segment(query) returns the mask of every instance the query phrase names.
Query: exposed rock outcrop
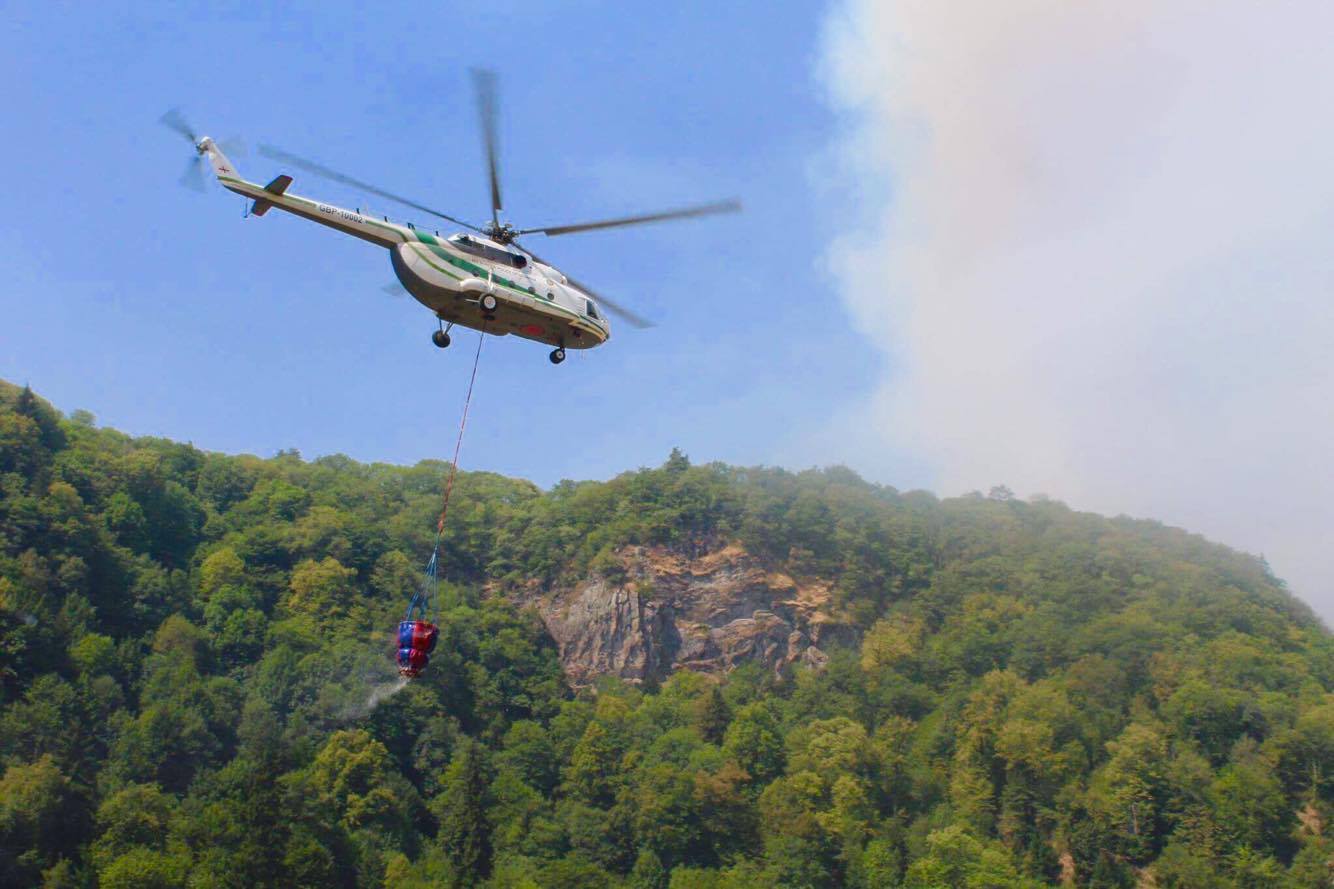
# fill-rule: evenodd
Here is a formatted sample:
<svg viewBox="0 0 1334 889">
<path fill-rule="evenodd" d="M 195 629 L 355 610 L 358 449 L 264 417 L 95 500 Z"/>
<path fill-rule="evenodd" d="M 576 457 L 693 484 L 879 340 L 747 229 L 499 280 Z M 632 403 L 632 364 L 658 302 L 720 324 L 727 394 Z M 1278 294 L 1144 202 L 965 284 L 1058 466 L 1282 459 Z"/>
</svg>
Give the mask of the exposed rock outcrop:
<svg viewBox="0 0 1334 889">
<path fill-rule="evenodd" d="M 856 634 L 829 614 L 829 584 L 820 581 L 798 582 L 786 574 L 768 569 L 741 547 L 731 545 L 694 559 L 661 547 L 628 547 L 617 553 L 625 575 L 614 580 L 592 575 L 572 587 L 543 591 L 535 589 L 513 596 L 518 604 L 534 606 L 558 645 L 566 673 L 574 684 L 586 684 L 605 673 L 634 681 L 664 677 L 677 668 L 720 674 L 745 661 L 755 660 L 777 671 L 796 660 L 820 667 L 828 658 L 820 648 L 833 642 L 854 643 Z"/>
</svg>

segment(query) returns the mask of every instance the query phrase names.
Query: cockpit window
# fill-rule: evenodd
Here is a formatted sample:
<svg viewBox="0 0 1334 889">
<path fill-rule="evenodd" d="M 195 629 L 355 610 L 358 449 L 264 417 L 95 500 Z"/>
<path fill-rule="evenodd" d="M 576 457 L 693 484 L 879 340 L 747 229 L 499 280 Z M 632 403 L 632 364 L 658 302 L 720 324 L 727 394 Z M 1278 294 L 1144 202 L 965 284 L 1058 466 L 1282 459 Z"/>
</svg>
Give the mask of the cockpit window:
<svg viewBox="0 0 1334 889">
<path fill-rule="evenodd" d="M 520 254 L 515 254 L 483 243 L 467 235 L 460 234 L 450 237 L 449 242 L 464 252 L 519 269 L 525 268 L 528 263 L 527 257 Z"/>
<path fill-rule="evenodd" d="M 591 300 L 585 299 L 587 316 L 591 318 L 600 320 L 600 316 L 595 305 Z"/>
</svg>

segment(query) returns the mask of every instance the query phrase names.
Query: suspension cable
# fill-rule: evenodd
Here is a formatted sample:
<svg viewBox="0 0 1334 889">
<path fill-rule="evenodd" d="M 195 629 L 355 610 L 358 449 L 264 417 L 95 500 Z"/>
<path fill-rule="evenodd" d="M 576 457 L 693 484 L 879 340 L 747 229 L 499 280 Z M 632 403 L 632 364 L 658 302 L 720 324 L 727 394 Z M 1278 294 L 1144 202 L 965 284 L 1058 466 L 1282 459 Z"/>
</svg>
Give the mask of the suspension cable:
<svg viewBox="0 0 1334 889">
<path fill-rule="evenodd" d="M 471 400 L 480 359 L 480 354 L 485 335 L 485 329 L 480 333 L 458 433 L 450 471 L 443 494 L 442 508 L 437 525 L 438 536 L 443 533 L 450 498 L 457 471 L 462 442 L 466 428 Z"/>
<path fill-rule="evenodd" d="M 442 506 L 437 523 L 437 536 L 426 568 L 423 589 L 413 596 L 408 608 L 406 619 L 411 619 L 415 610 L 424 620 L 428 609 L 432 611 L 432 623 L 437 622 L 439 606 L 437 597 L 439 556 L 449 503 L 457 472 L 462 443 L 465 432 L 480 359 L 480 354 L 486 333 L 484 324 L 479 337 L 450 469 L 443 491 Z"/>
</svg>

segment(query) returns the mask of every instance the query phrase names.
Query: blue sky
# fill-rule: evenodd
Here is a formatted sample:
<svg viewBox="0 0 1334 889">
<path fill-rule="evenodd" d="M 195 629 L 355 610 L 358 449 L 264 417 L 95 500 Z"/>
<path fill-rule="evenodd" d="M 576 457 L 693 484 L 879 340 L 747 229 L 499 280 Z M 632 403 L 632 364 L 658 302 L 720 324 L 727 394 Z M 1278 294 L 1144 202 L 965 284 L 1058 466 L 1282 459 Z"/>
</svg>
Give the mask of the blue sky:
<svg viewBox="0 0 1334 889">
<path fill-rule="evenodd" d="M 1334 614 L 1334 571 L 1326 553 L 1334 524 L 1331 265 L 1334 125 L 1313 110 L 1334 104 L 1334 68 L 1322 42 L 1334 15 L 1323 0 L 1295 0 L 1276 14 L 1243 0 L 1221 0 L 1197 17 L 1152 0 L 1016 1 L 990 6 L 869 0 L 760 4 L 628 4 L 574 0 L 457 5 L 215 4 L 10 4 L 0 26 L 5 207 L 0 216 L 0 377 L 31 384 L 63 409 L 89 408 L 103 424 L 228 452 L 330 454 L 403 463 L 450 454 L 474 344 L 465 331 L 444 354 L 429 345 L 432 317 L 409 299 L 387 297 L 388 253 L 281 213 L 244 221 L 239 196 L 176 187 L 190 148 L 155 121 L 177 104 L 208 134 L 279 145 L 468 219 L 485 219 L 486 191 L 467 68 L 487 64 L 500 73 L 502 166 L 508 215 L 518 225 L 556 224 L 738 195 L 745 215 L 530 242 L 545 257 L 660 324 L 647 332 L 621 327 L 610 344 L 551 367 L 544 346 L 488 338 L 463 464 L 551 483 L 658 464 L 677 445 L 697 460 L 801 467 L 843 463 L 878 481 L 952 495 L 997 484 L 1105 513 L 1155 517 L 1261 555 L 1328 619 Z M 295 192 L 405 217 L 400 209 L 296 172 Z M 250 178 L 265 181 L 282 167 L 254 154 L 234 159 Z"/>
<path fill-rule="evenodd" d="M 176 186 L 190 147 L 155 121 L 174 104 L 209 135 L 242 137 L 253 149 L 235 162 L 249 178 L 265 181 L 283 168 L 253 151 L 260 142 L 274 143 L 468 219 L 487 216 L 481 149 L 466 69 L 485 64 L 500 73 L 502 173 L 508 214 L 519 224 L 558 223 L 737 195 L 746 206 L 743 216 L 532 241 L 542 255 L 659 323 L 642 333 L 622 324 L 610 344 L 553 368 L 540 344 L 487 338 L 463 463 L 549 483 L 658 464 L 677 445 L 697 459 L 804 466 L 830 462 L 813 435 L 869 388 L 885 359 L 855 331 L 822 262 L 832 221 L 811 181 L 833 121 L 816 73 L 823 11 L 818 4 L 659 4 L 514 2 L 493 4 L 295 5 L 280 13 L 260 4 L 19 4 L 8 9 L 0 43 L 8 137 L 0 146 L 8 208 L 0 217 L 0 254 L 10 275 L 0 295 L 0 377 L 31 384 L 63 410 L 90 409 L 103 425 L 190 441 L 207 449 L 268 455 L 280 448 L 398 462 L 449 455 L 475 336 L 463 331 L 443 354 L 428 342 L 434 319 L 413 301 L 380 292 L 393 277 L 387 252 L 283 214 L 244 220 L 241 199 L 211 185 L 204 196 Z M 413 220 L 412 213 L 295 171 L 292 191 Z"/>
</svg>

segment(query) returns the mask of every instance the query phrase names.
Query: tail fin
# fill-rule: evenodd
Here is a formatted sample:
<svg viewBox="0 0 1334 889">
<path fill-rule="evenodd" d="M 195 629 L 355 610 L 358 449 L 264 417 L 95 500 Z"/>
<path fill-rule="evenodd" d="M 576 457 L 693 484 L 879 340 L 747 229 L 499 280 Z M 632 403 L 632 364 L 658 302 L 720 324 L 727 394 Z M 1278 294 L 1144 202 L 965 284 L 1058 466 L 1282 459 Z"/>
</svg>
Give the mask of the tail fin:
<svg viewBox="0 0 1334 889">
<path fill-rule="evenodd" d="M 196 146 L 197 151 L 207 159 L 211 166 L 216 177 L 221 180 L 230 179 L 241 179 L 240 175 L 231 162 L 221 150 L 212 138 L 205 136 L 199 140 Z"/>
<path fill-rule="evenodd" d="M 257 186 L 244 180 L 218 145 L 212 138 L 205 136 L 200 139 L 196 147 L 199 153 L 208 160 L 215 175 L 226 188 L 251 197 Z M 283 174 L 276 177 L 263 187 L 264 191 L 276 196 L 282 195 L 293 181 L 291 176 Z M 252 215 L 262 216 L 274 205 L 263 197 L 255 199 L 250 211 Z"/>
<path fill-rule="evenodd" d="M 293 180 L 291 176 L 284 174 L 280 174 L 264 186 L 264 190 L 275 195 L 282 195 Z M 262 216 L 274 205 L 270 202 L 261 198 L 255 200 L 251 210 L 251 215 Z"/>
</svg>

